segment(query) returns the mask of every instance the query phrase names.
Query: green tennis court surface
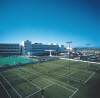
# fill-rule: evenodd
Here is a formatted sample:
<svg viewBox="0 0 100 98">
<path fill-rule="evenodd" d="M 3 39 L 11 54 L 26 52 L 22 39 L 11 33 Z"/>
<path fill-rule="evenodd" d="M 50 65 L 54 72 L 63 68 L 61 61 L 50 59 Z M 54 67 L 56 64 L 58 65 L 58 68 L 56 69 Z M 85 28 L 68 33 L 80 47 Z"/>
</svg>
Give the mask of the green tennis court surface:
<svg viewBox="0 0 100 98">
<path fill-rule="evenodd" d="M 12 56 L 13 57 L 4 57 L 0 58 L 0 64 L 2 67 L 5 66 L 15 65 L 24 63 L 35 62 L 36 60 L 23 57 L 17 56 L 16 57 Z"/>
<path fill-rule="evenodd" d="M 98 93 L 100 89 L 98 85 L 99 85 L 100 79 L 97 77 L 100 77 L 100 71 L 98 70 L 94 70 L 99 68 L 99 65 L 97 64 L 90 64 L 89 68 L 90 69 L 86 70 L 86 63 L 84 62 L 74 61 L 70 61 L 70 69 L 69 80 L 70 82 L 68 84 L 68 61 L 66 60 L 55 60 L 50 61 L 47 61 L 39 63 L 29 64 L 26 65 L 9 68 L 4 69 L 0 69 L 0 86 L 2 90 L 0 90 L 3 94 L 2 95 L 6 96 L 9 98 L 9 94 L 12 98 L 41 98 L 41 94 L 40 94 L 42 87 L 45 91 L 44 98 L 96 98 L 94 97 L 95 95 L 93 94 L 96 94 L 97 98 L 99 98 L 100 97 L 99 93 Z M 97 91 L 95 93 L 95 90 Z M 21 71 L 20 69 L 21 66 Z M 4 89 L 3 87 L 4 85 Z M 96 87 L 96 89 L 94 88 Z"/>
</svg>

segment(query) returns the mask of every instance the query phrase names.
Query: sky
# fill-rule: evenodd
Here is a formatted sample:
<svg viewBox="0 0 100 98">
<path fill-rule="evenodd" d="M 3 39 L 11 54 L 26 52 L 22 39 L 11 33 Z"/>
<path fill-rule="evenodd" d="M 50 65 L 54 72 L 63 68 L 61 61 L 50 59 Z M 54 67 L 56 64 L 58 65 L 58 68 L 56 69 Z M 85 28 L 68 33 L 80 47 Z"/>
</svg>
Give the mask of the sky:
<svg viewBox="0 0 100 98">
<path fill-rule="evenodd" d="M 71 47 L 86 47 L 86 44 L 90 44 L 90 47 L 100 47 L 100 0 L 0 0 L 0 43 L 22 43 L 22 41 L 29 40 L 33 42 L 31 43 L 41 43 L 45 44 L 52 43 L 56 43 L 68 47 L 68 44 L 65 42 L 72 41 Z"/>
</svg>

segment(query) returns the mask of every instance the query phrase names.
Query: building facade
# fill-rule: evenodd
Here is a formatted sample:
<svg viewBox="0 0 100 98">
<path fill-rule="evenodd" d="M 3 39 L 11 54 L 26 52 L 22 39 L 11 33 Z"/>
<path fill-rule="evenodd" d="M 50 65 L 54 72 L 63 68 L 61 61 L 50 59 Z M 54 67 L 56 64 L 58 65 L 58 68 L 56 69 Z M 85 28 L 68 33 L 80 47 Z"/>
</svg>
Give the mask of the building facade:
<svg viewBox="0 0 100 98">
<path fill-rule="evenodd" d="M 51 43 L 47 44 L 37 43 L 32 44 L 31 41 L 27 40 L 25 41 L 23 41 L 22 44 L 22 55 L 41 55 L 52 54 L 56 54 L 56 52 L 63 52 L 64 50 L 64 45 L 53 44 Z"/>
<path fill-rule="evenodd" d="M 0 55 L 6 56 L 11 55 L 21 55 L 21 45 L 20 44 L 16 44 L 10 43 L 11 44 L 7 43 L 0 43 Z"/>
<path fill-rule="evenodd" d="M 64 45 L 53 44 L 51 43 L 47 44 L 37 43 L 32 44 L 32 42 L 28 40 L 24 41 L 22 41 L 22 44 L 18 44 L 12 43 L 14 44 L 8 43 L 10 44 L 3 43 L 5 44 L 0 44 L 0 54 L 4 56 L 11 55 L 31 55 L 29 56 L 34 55 L 40 55 L 53 54 L 60 53 L 64 51 Z"/>
</svg>

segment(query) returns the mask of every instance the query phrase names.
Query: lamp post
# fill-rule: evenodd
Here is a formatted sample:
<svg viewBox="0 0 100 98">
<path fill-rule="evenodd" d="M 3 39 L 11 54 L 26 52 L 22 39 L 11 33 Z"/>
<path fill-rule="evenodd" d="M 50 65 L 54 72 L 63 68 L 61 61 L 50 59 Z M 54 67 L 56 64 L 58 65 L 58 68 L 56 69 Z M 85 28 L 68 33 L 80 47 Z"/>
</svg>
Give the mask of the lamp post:
<svg viewBox="0 0 100 98">
<path fill-rule="evenodd" d="M 68 42 L 65 42 L 69 44 L 69 57 L 68 68 L 68 82 L 71 82 L 69 80 L 70 68 L 70 43 L 72 43 L 72 41 Z"/>
<path fill-rule="evenodd" d="M 1 61 L 0 66 L 2 66 L 2 55 L 1 57 Z"/>
<path fill-rule="evenodd" d="M 99 62 L 100 60 L 100 47 L 99 49 Z"/>
<path fill-rule="evenodd" d="M 88 70 L 88 46 L 91 44 L 86 44 L 87 46 L 87 65 L 86 69 Z"/>
<path fill-rule="evenodd" d="M 55 50 L 54 52 L 54 64 L 55 62 Z"/>
</svg>

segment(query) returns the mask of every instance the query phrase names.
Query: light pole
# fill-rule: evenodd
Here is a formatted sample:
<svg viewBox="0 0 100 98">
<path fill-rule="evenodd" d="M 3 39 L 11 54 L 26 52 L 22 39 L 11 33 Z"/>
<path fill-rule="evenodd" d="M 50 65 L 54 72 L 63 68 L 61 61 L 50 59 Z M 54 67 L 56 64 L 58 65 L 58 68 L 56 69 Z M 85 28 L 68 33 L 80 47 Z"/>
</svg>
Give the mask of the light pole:
<svg viewBox="0 0 100 98">
<path fill-rule="evenodd" d="M 2 66 L 2 55 L 1 57 L 1 61 L 0 66 Z"/>
<path fill-rule="evenodd" d="M 65 42 L 69 44 L 69 57 L 68 68 L 68 82 L 71 82 L 69 80 L 70 68 L 70 43 L 72 43 L 72 41 L 68 42 Z"/>
<path fill-rule="evenodd" d="M 88 46 L 91 44 L 86 44 L 87 46 L 87 65 L 86 69 L 88 70 Z"/>
<path fill-rule="evenodd" d="M 55 50 L 54 52 L 54 64 L 55 62 Z"/>
<path fill-rule="evenodd" d="M 99 49 L 99 62 L 100 60 L 100 47 Z"/>
</svg>

